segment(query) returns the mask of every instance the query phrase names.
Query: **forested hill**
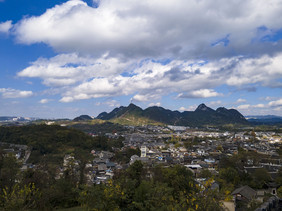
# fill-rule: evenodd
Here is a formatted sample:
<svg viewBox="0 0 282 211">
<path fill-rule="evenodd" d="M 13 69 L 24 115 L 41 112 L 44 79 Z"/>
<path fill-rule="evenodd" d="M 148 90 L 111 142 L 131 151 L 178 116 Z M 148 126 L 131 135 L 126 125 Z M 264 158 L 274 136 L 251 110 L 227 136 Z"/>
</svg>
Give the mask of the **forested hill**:
<svg viewBox="0 0 282 211">
<path fill-rule="evenodd" d="M 108 113 L 107 112 L 103 112 L 97 116 L 97 119 L 108 120 L 118 123 L 136 124 L 136 122 L 149 123 L 156 123 L 172 125 L 187 126 L 197 127 L 202 126 L 216 126 L 220 125 L 231 124 L 248 125 L 249 123 L 240 112 L 234 109 L 228 109 L 221 107 L 215 110 L 206 106 L 205 104 L 200 104 L 195 111 L 183 111 L 185 112 L 173 111 L 159 107 L 155 106 L 144 109 L 144 110 L 137 106 L 131 103 L 128 107 L 122 107 L 116 108 L 112 111 Z"/>
<path fill-rule="evenodd" d="M 32 152 L 30 158 L 28 162 L 36 163 L 40 162 L 42 157 L 49 162 L 56 163 L 61 163 L 65 154 L 74 153 L 77 157 L 86 156 L 90 155 L 90 149 L 98 149 L 107 150 L 111 148 L 105 137 L 96 137 L 94 138 L 76 129 L 65 127 L 58 126 L 54 125 L 50 126 L 46 125 L 31 125 L 27 126 L 23 126 L 19 127 L 15 126 L 11 127 L 0 127 L 0 142 L 14 143 L 15 144 L 27 145 L 32 148 Z"/>
</svg>

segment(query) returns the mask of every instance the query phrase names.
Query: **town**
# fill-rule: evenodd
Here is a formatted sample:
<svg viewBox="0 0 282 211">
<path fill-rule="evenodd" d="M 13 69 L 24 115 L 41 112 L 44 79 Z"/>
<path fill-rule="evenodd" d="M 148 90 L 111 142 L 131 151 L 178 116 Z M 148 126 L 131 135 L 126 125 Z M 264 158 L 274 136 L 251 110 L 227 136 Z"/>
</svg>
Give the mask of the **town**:
<svg viewBox="0 0 282 211">
<path fill-rule="evenodd" d="M 89 149 L 89 153 L 92 156 L 84 166 L 83 172 L 87 185 L 106 183 L 114 177 L 119 170 L 126 169 L 135 162 L 139 161 L 148 169 L 158 166 L 168 167 L 176 165 L 180 165 L 186 167 L 193 175 L 197 184 L 204 188 L 204 183 L 211 180 L 210 189 L 218 191 L 222 185 L 221 178 L 227 177 L 235 177 L 229 167 L 228 159 L 232 159 L 237 156 L 236 167 L 242 174 L 251 175 L 255 178 L 261 179 L 255 188 L 251 188 L 249 184 L 236 188 L 236 183 L 227 188 L 226 200 L 223 200 L 223 207 L 228 210 L 234 210 L 241 203 L 248 205 L 255 200 L 260 205 L 258 210 L 273 210 L 278 209 L 279 196 L 282 192 L 279 182 L 279 178 L 282 179 L 281 145 L 282 141 L 282 133 L 271 131 L 266 132 L 260 131 L 255 131 L 254 128 L 243 128 L 237 131 L 223 131 L 213 128 L 207 128 L 203 129 L 169 125 L 167 126 L 124 126 L 126 130 L 102 134 L 110 140 L 122 140 L 122 147 L 113 147 L 109 150 L 105 150 Z M 37 169 L 36 164 L 30 163 L 28 159 L 33 150 L 29 146 L 10 144 L 1 142 L 1 147 L 4 154 L 13 154 L 22 164 L 21 171 L 25 170 L 29 168 Z M 82 173 L 81 164 L 81 160 L 77 159 L 73 153 L 65 154 L 63 160 L 56 170 L 56 179 L 63 177 L 66 171 L 78 179 Z M 90 137 L 97 137 L 98 135 L 89 132 Z M 222 170 L 231 171 L 230 175 Z M 119 159 L 124 156 L 128 159 Z M 131 150 L 131 154 L 127 152 Z"/>
</svg>

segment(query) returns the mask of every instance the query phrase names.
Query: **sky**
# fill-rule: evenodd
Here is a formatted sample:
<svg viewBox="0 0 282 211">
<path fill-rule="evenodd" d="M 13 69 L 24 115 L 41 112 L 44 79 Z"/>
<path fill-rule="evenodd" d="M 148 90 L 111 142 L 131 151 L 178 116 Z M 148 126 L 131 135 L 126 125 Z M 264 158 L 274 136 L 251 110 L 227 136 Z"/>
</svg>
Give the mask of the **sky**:
<svg viewBox="0 0 282 211">
<path fill-rule="evenodd" d="M 193 111 L 199 104 L 203 103 L 212 108 L 222 107 L 238 109 L 243 115 L 282 115 L 282 0 L 212 0 L 97 0 L 54 0 L 50 1 L 36 0 L 0 0 L 0 116 L 19 116 L 49 118 L 73 118 L 82 114 L 97 116 L 100 112 L 109 111 L 118 106 L 126 106 L 131 102 L 143 108 L 156 105 L 172 110 Z"/>
</svg>

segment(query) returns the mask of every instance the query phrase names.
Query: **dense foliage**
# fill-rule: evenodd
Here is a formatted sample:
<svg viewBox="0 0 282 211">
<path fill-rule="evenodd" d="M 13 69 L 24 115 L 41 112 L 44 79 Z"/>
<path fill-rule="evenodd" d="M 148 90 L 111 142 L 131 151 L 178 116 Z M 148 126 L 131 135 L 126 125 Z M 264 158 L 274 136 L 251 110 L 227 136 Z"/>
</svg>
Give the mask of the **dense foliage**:
<svg viewBox="0 0 282 211">
<path fill-rule="evenodd" d="M 90 122 L 86 122 L 82 123 L 79 123 L 71 124 L 70 127 L 78 129 L 87 133 L 100 134 L 111 133 L 118 132 L 127 130 L 122 126 L 118 124 L 116 124 L 109 122 L 97 123 L 93 124 Z"/>
<path fill-rule="evenodd" d="M 245 125 L 245 126 L 250 124 L 244 117 L 244 116 L 234 109 L 226 109 L 221 107 L 216 110 L 209 108 L 202 104 L 194 111 L 187 111 L 181 112 L 177 111 L 173 111 L 156 106 L 150 107 L 144 110 L 137 106 L 131 103 L 128 107 L 122 107 L 116 108 L 112 111 L 108 113 L 104 112 L 97 116 L 97 119 L 108 120 L 123 124 L 135 125 L 152 124 L 159 124 L 178 125 L 194 127 L 211 126 L 213 125 L 216 126 L 228 124 Z"/>
<path fill-rule="evenodd" d="M 57 164 L 61 163 L 65 154 L 75 153 L 75 157 L 87 156 L 85 158 L 86 160 L 88 155 L 89 157 L 91 149 L 102 150 L 111 150 L 115 146 L 121 146 L 121 140 L 110 140 L 107 138 L 102 136 L 92 137 L 78 130 L 70 128 L 53 125 L 54 126 L 42 125 L 34 125 L 18 127 L 0 127 L 0 141 L 4 142 L 25 145 L 27 145 L 33 150 L 28 162 L 37 163 L 40 161 L 44 160 L 49 163 Z"/>
<path fill-rule="evenodd" d="M 113 179 L 104 184 L 96 184 L 88 186 L 78 182 L 75 178 L 71 177 L 66 173 L 59 179 L 54 179 L 52 170 L 48 168 L 29 169 L 18 174 L 17 179 L 8 181 L 4 179 L 0 175 L 0 207 L 5 210 L 50 210 L 60 208 L 79 207 L 83 210 L 221 210 L 221 206 L 218 193 L 210 189 L 210 185 L 209 180 L 203 188 L 195 182 L 191 172 L 186 167 L 175 165 L 177 166 L 166 168 L 159 166 L 152 168 L 144 167 L 140 161 L 137 161 L 127 169 L 118 171 Z M 1 159 L 1 172 L 7 170 L 6 161 L 13 165 L 17 170 L 15 161 L 9 157 Z"/>
</svg>

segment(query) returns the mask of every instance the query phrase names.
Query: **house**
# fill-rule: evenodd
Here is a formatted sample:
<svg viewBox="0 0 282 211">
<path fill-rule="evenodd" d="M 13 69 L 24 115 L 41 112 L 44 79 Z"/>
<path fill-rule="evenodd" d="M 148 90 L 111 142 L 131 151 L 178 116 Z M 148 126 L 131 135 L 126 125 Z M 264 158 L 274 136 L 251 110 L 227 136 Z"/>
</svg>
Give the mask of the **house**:
<svg viewBox="0 0 282 211">
<path fill-rule="evenodd" d="M 162 150 L 161 153 L 162 153 L 162 157 L 170 157 L 171 156 L 171 152 L 167 150 Z"/>
<path fill-rule="evenodd" d="M 281 210 L 282 206 L 281 201 L 278 197 L 273 196 L 271 197 L 258 208 L 254 211 L 268 211 L 273 210 L 273 211 L 277 210 Z"/>
<path fill-rule="evenodd" d="M 145 146 L 141 146 L 140 150 L 141 152 L 141 157 L 146 157 L 147 156 L 147 152 L 150 150 Z"/>
<path fill-rule="evenodd" d="M 276 182 L 268 182 L 270 183 L 266 183 L 263 185 L 263 189 L 257 191 L 261 191 L 259 192 L 262 194 L 261 192 L 266 193 L 273 195 L 277 195 L 277 190 L 280 186 L 281 185 L 274 183 Z"/>
<path fill-rule="evenodd" d="M 106 164 L 99 164 L 98 167 L 98 172 L 101 173 L 105 173 L 107 169 L 107 168 Z"/>
<path fill-rule="evenodd" d="M 101 151 L 99 155 L 99 157 L 105 159 L 109 159 L 113 157 L 114 155 L 114 153 L 106 151 Z"/>
<path fill-rule="evenodd" d="M 183 165 L 193 172 L 194 176 L 197 176 L 200 172 L 202 168 L 199 164 L 192 164 L 188 165 Z"/>
<path fill-rule="evenodd" d="M 249 201 L 256 197 L 257 192 L 253 189 L 250 187 L 246 185 L 247 186 L 243 186 L 234 190 L 234 191 L 230 194 L 234 197 L 235 201 Z"/>
</svg>

